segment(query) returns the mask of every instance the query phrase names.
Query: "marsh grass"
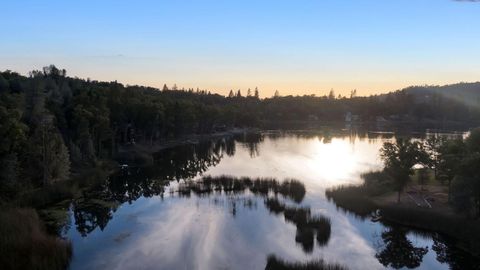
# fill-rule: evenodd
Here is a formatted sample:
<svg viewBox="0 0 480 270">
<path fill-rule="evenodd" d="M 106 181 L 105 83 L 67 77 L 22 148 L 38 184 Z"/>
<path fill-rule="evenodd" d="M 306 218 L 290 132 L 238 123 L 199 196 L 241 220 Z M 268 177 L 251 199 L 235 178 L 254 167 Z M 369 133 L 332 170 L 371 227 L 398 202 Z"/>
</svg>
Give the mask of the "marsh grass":
<svg viewBox="0 0 480 270">
<path fill-rule="evenodd" d="M 363 186 L 341 186 L 333 188 L 326 190 L 326 197 L 334 202 L 336 206 L 342 209 L 350 212 L 362 218 L 364 218 L 371 214 L 374 210 L 378 208 L 376 204 L 366 195 L 366 188 Z"/>
<path fill-rule="evenodd" d="M 275 194 L 279 194 L 294 201 L 294 202 L 299 203 L 303 200 L 306 192 L 305 186 L 299 181 L 294 179 L 287 179 L 281 182 L 280 182 L 274 178 L 252 178 L 244 177 L 240 178 L 229 176 L 220 176 L 216 177 L 206 176 L 197 181 L 188 181 L 179 185 L 178 193 L 183 196 L 189 196 L 192 192 L 198 195 L 208 195 L 214 192 L 219 192 L 223 191 L 226 194 L 232 194 L 244 192 L 249 189 L 254 194 L 263 196 L 267 196 L 271 193 Z"/>
<path fill-rule="evenodd" d="M 2 209 L 0 213 L 0 269 L 4 270 L 17 269 L 36 269 L 41 270 L 46 269 L 51 270 L 62 269 L 66 269 L 71 258 L 72 252 L 71 243 L 53 236 L 48 235 L 43 228 L 42 224 L 35 210 L 31 209 Z"/>
<path fill-rule="evenodd" d="M 374 210 L 378 209 L 378 205 L 370 198 L 377 196 L 393 191 L 391 179 L 382 171 L 372 171 L 362 174 L 361 176 L 364 182 L 360 185 L 344 185 L 327 189 L 325 193 L 328 200 L 332 200 L 339 208 L 352 213 L 362 218 L 369 216 Z"/>
<path fill-rule="evenodd" d="M 327 263 L 321 259 L 309 262 L 302 263 L 300 262 L 287 262 L 281 259 L 280 259 L 273 255 L 269 255 L 267 259 L 267 264 L 264 270 L 347 270 L 348 268 L 338 264 Z"/>
</svg>

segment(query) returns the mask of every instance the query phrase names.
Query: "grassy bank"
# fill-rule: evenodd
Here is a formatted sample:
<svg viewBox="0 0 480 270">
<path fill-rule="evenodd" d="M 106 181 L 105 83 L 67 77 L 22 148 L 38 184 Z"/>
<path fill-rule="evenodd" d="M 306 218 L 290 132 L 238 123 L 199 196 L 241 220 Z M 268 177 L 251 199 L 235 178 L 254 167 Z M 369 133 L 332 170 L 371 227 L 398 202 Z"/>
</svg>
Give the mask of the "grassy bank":
<svg viewBox="0 0 480 270">
<path fill-rule="evenodd" d="M 67 241 L 54 236 L 48 235 L 46 231 L 43 227 L 40 219 L 34 209 L 24 209 L 16 208 L 14 209 L 2 209 L 0 213 L 0 265 L 2 270 L 17 269 L 36 269 L 40 270 L 45 269 L 54 270 L 67 268 L 72 252 L 71 243 Z"/>
<path fill-rule="evenodd" d="M 366 181 L 363 185 L 353 186 L 342 186 L 330 189 L 325 192 L 328 199 L 333 201 L 339 208 L 352 213 L 362 218 L 370 217 L 373 211 L 380 209 L 382 222 L 402 225 L 422 230 L 437 232 L 456 240 L 456 246 L 476 256 L 480 256 L 480 220 L 468 218 L 462 214 L 455 213 L 446 203 L 438 203 L 431 208 L 425 207 L 421 207 L 410 201 L 404 193 L 402 203 L 397 203 L 395 198 L 396 194 L 387 188 L 376 186 L 373 181 L 370 182 Z"/>
</svg>

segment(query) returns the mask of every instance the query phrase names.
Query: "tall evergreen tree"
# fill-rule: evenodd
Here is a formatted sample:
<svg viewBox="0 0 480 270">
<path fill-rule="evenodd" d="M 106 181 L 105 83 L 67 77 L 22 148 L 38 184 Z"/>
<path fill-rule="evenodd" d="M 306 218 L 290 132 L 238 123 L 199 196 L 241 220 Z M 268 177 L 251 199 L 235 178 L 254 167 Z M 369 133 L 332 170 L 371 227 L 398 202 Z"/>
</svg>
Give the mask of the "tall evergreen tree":
<svg viewBox="0 0 480 270">
<path fill-rule="evenodd" d="M 254 96 L 256 99 L 259 99 L 259 91 L 257 87 L 255 87 Z"/>
</svg>

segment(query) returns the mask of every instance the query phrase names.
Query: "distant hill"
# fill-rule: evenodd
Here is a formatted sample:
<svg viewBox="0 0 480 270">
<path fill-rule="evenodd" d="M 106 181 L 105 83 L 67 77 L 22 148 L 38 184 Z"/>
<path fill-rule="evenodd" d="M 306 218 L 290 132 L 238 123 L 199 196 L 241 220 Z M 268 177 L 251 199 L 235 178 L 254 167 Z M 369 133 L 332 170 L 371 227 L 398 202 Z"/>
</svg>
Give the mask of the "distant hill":
<svg viewBox="0 0 480 270">
<path fill-rule="evenodd" d="M 460 83 L 442 86 L 414 86 L 403 89 L 403 91 L 413 95 L 418 102 L 424 102 L 432 99 L 436 95 L 440 95 L 446 98 L 451 99 L 464 104 L 471 107 L 480 107 L 480 82 L 475 82 L 471 83 Z"/>
</svg>

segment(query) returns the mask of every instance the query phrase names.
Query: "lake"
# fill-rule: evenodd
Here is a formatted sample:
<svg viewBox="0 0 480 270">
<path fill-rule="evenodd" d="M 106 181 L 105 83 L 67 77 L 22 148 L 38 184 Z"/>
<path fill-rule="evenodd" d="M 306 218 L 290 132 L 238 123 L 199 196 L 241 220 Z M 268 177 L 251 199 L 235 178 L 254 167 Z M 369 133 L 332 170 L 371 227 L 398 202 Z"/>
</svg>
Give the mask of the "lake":
<svg viewBox="0 0 480 270">
<path fill-rule="evenodd" d="M 290 262 L 305 262 L 322 259 L 328 263 L 338 263 L 352 269 L 414 268 L 423 269 L 469 269 L 479 264 L 478 260 L 455 248 L 451 240 L 434 233 L 420 232 L 397 226 L 388 226 L 362 218 L 337 208 L 334 203 L 326 199 L 325 190 L 333 186 L 362 183 L 361 173 L 383 168 L 378 154 L 383 142 L 395 139 L 389 134 L 359 134 L 345 132 L 301 132 L 278 132 L 243 135 L 184 145 L 164 150 L 154 155 L 154 165 L 146 167 L 131 167 L 111 175 L 103 185 L 71 204 L 68 223 L 62 234 L 73 242 L 72 269 L 264 269 L 269 255 Z M 299 211 L 310 220 L 330 221 L 322 227 L 302 227 L 297 219 Z M 288 186 L 282 181 L 291 181 L 298 186 Z"/>
</svg>

